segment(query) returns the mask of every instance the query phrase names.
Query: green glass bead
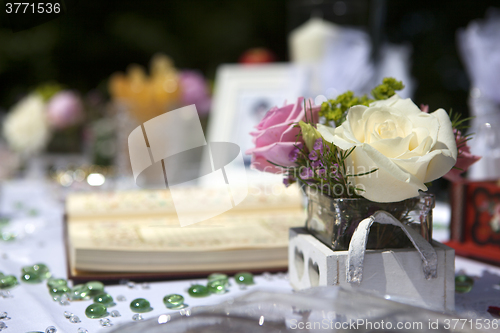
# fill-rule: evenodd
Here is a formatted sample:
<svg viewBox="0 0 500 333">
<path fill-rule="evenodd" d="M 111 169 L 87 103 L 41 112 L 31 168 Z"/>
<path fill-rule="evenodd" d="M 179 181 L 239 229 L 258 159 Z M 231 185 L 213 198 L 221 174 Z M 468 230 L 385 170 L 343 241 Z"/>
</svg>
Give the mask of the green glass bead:
<svg viewBox="0 0 500 333">
<path fill-rule="evenodd" d="M 203 285 L 197 284 L 195 284 L 190 287 L 188 291 L 189 295 L 193 297 L 204 297 L 209 296 L 210 293 L 207 287 Z"/>
<path fill-rule="evenodd" d="M 0 272 L 0 277 L 2 277 L 6 275 L 2 272 Z"/>
<path fill-rule="evenodd" d="M 208 282 L 211 282 L 217 280 L 223 280 L 228 282 L 228 275 L 221 273 L 213 273 L 209 275 L 207 279 L 208 279 Z"/>
<path fill-rule="evenodd" d="M 90 295 L 89 297 L 88 293 L 89 292 L 85 284 L 81 284 L 74 286 L 71 290 L 69 294 L 71 296 L 69 296 L 71 300 L 85 300 L 90 299 Z"/>
<path fill-rule="evenodd" d="M 0 239 L 2 239 L 4 241 L 12 241 L 16 239 L 16 234 L 9 232 L 1 232 L 0 235 Z"/>
<path fill-rule="evenodd" d="M 56 287 L 67 286 L 67 282 L 65 279 L 57 278 L 49 278 L 47 281 L 47 287 L 52 288 Z"/>
<path fill-rule="evenodd" d="M 50 278 L 51 274 L 47 266 L 44 264 L 39 263 L 32 266 L 24 266 L 22 269 L 22 274 L 21 279 L 23 282 L 32 283 L 39 283 L 46 279 Z"/>
<path fill-rule="evenodd" d="M 36 263 L 38 264 L 33 265 L 33 270 L 37 272 L 42 280 L 44 280 L 50 278 L 52 274 L 51 274 L 49 269 L 45 264 L 41 263 Z"/>
<path fill-rule="evenodd" d="M 18 283 L 17 278 L 13 275 L 5 275 L 1 277 L 0 278 L 0 289 L 6 289 L 11 288 L 17 285 Z"/>
<path fill-rule="evenodd" d="M 163 301 L 166 307 L 170 309 L 176 309 L 184 307 L 184 298 L 182 295 L 176 294 L 169 294 L 171 295 L 166 295 L 163 299 Z"/>
<path fill-rule="evenodd" d="M 57 286 L 49 289 L 51 296 L 62 295 L 71 291 L 69 287 L 65 286 Z"/>
<path fill-rule="evenodd" d="M 217 294 L 223 294 L 227 292 L 227 285 L 225 281 L 223 280 L 217 280 L 209 282 L 208 281 L 207 287 L 210 293 Z"/>
<path fill-rule="evenodd" d="M 150 306 L 150 302 L 143 298 L 136 298 L 138 299 L 134 299 L 130 304 L 130 308 L 133 312 L 140 313 L 148 312 L 153 310 L 154 309 Z"/>
<path fill-rule="evenodd" d="M 86 308 L 85 313 L 88 318 L 95 319 L 106 317 L 109 313 L 107 312 L 107 308 L 103 304 L 97 303 L 93 303 Z"/>
<path fill-rule="evenodd" d="M 474 283 L 474 280 L 470 277 L 466 275 L 457 275 L 455 278 L 455 291 L 459 293 L 465 293 L 469 292 L 472 288 Z"/>
<path fill-rule="evenodd" d="M 246 285 L 250 285 L 254 284 L 253 278 L 253 274 L 246 272 L 243 272 L 236 274 L 234 277 L 236 283 Z"/>
<path fill-rule="evenodd" d="M 115 305 L 113 298 L 110 294 L 106 293 L 105 293 L 97 295 L 93 299 L 94 303 L 100 303 L 106 306 L 107 307 L 111 307 Z"/>
<path fill-rule="evenodd" d="M 98 281 L 89 281 L 91 282 L 87 282 L 85 285 L 87 289 L 87 293 L 89 296 L 93 296 L 104 293 L 104 284 Z"/>
<path fill-rule="evenodd" d="M 38 274 L 34 272 L 30 272 L 32 273 L 25 273 L 21 276 L 21 280 L 24 282 L 29 283 L 38 283 L 42 282 L 42 280 Z"/>
</svg>

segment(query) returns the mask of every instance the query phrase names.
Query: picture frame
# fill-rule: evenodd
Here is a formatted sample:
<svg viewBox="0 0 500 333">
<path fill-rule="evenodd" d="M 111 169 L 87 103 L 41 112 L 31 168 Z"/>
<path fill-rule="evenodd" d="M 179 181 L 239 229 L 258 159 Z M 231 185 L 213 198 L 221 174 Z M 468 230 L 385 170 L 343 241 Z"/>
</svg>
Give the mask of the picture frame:
<svg viewBox="0 0 500 333">
<path fill-rule="evenodd" d="M 240 147 L 246 167 L 250 166 L 250 155 L 245 155 L 246 150 L 253 147 L 252 139 L 250 133 L 263 117 L 268 110 L 275 106 L 281 106 L 285 103 L 295 103 L 298 97 L 303 95 L 307 90 L 307 81 L 309 69 L 305 66 L 301 66 L 289 63 L 274 63 L 270 64 L 256 64 L 248 65 L 228 64 L 222 65 L 217 69 L 213 103 L 207 131 L 207 142 L 231 142 L 236 144 Z"/>
</svg>

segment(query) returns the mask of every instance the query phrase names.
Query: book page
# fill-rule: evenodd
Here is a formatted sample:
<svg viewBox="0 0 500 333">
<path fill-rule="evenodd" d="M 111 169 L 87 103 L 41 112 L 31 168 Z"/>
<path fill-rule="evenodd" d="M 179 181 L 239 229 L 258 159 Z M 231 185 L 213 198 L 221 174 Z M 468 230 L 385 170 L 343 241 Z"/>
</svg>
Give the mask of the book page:
<svg viewBox="0 0 500 333">
<path fill-rule="evenodd" d="M 84 249 L 99 249 L 106 250 L 186 252 L 195 251 L 218 251 L 231 249 L 287 247 L 288 241 L 288 229 L 292 227 L 304 226 L 306 217 L 304 210 L 267 211 L 243 214 L 225 213 L 208 221 L 202 222 L 186 227 L 180 227 L 175 217 L 146 217 L 138 219 L 132 218 L 107 218 L 88 220 L 69 221 L 68 226 L 69 237 L 73 248 Z"/>
<path fill-rule="evenodd" d="M 72 219 L 105 216 L 135 216 L 172 215 L 177 216 L 172 196 L 168 190 L 139 190 L 135 191 L 102 192 L 74 193 L 68 195 L 66 203 L 66 214 Z M 301 209 L 303 201 L 303 197 L 298 187 L 292 186 L 286 188 L 280 184 L 275 184 L 271 186 L 252 186 L 248 188 L 248 195 L 242 202 L 234 207 L 231 211 L 245 211 L 287 209 Z M 189 203 L 202 202 L 209 207 L 212 202 L 215 206 L 227 192 L 227 188 L 211 188 L 187 187 L 180 191 L 176 191 L 176 195 L 181 195 L 181 201 Z"/>
</svg>

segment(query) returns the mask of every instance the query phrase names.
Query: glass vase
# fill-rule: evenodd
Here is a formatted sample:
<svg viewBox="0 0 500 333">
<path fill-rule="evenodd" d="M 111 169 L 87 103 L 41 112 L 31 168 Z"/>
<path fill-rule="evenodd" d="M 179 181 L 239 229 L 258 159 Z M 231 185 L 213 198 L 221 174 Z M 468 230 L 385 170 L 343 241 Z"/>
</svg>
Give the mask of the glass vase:
<svg viewBox="0 0 500 333">
<path fill-rule="evenodd" d="M 382 210 L 388 212 L 401 222 L 417 230 L 427 241 L 432 242 L 432 210 L 435 205 L 434 195 L 422 193 L 419 196 L 398 202 L 384 203 L 373 202 L 363 198 L 333 198 L 312 189 L 306 187 L 306 193 L 308 200 L 306 228 L 311 234 L 334 250 L 348 250 L 351 238 L 359 223 L 364 219 L 369 217 L 378 210 Z M 374 223 L 370 229 L 366 249 L 379 249 L 412 247 L 410 240 L 398 226 Z"/>
</svg>

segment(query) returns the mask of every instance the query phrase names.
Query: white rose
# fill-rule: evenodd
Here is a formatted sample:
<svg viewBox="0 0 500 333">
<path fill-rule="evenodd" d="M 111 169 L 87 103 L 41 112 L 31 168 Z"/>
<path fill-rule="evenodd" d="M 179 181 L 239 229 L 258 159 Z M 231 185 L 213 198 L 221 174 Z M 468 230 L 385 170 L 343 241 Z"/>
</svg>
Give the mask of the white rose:
<svg viewBox="0 0 500 333">
<path fill-rule="evenodd" d="M 419 190 L 427 191 L 426 183 L 432 181 L 444 175 L 455 165 L 457 157 L 457 148 L 451 122 L 448 115 L 442 108 L 430 114 L 422 112 L 410 99 L 401 99 L 397 94 L 389 99 L 372 103 L 369 107 L 363 106 L 354 106 L 348 112 L 346 121 L 340 126 L 335 129 L 318 124 L 318 130 L 326 141 L 331 142 L 341 149 L 345 150 L 355 147 L 354 151 L 347 160 L 348 174 L 358 174 L 375 169 L 378 170 L 368 175 L 350 178 L 354 184 L 365 191 L 358 193 L 369 200 L 376 202 L 395 202 L 407 199 L 418 195 Z"/>
<path fill-rule="evenodd" d="M 45 104 L 40 96 L 34 94 L 26 97 L 20 101 L 6 117 L 3 125 L 3 133 L 8 143 L 12 150 L 25 154 L 37 153 L 45 148 L 50 137 L 50 132 L 45 111 Z"/>
</svg>

